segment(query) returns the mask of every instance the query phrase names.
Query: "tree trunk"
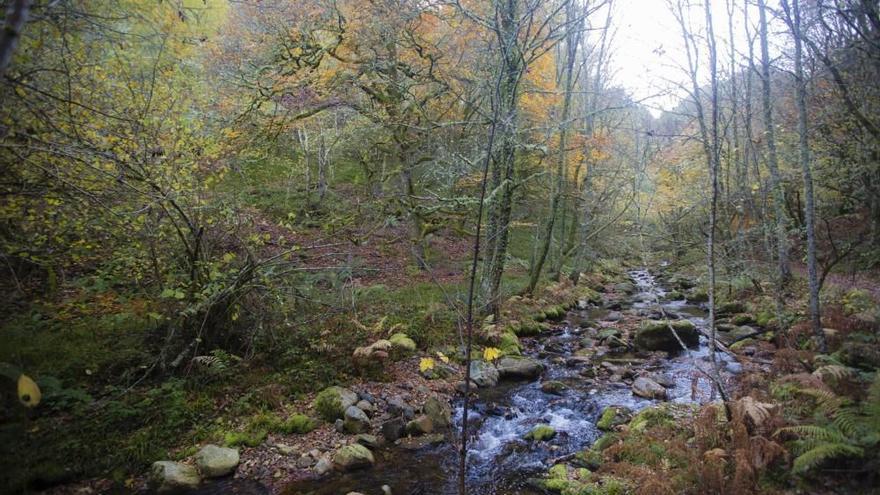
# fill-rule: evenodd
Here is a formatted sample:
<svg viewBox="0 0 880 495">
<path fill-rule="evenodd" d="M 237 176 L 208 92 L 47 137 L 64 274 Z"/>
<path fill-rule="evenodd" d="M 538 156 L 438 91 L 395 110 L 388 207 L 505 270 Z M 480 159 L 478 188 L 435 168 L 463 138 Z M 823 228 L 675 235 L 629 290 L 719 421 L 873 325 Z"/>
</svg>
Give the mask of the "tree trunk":
<svg viewBox="0 0 880 495">
<path fill-rule="evenodd" d="M 30 9 L 32 4 L 31 0 L 12 0 L 8 3 L 2 35 L 0 33 L 0 79 L 4 76 L 6 71 L 10 64 L 15 50 L 21 35 L 22 30 L 28 18 Z"/>
<path fill-rule="evenodd" d="M 761 68 L 762 80 L 762 100 L 764 116 L 765 132 L 768 153 L 767 164 L 771 179 L 771 192 L 775 218 L 775 225 L 778 273 L 777 288 L 779 301 L 784 297 L 783 293 L 791 278 L 788 249 L 787 228 L 787 219 L 785 211 L 785 201 L 783 187 L 779 171 L 772 106 L 771 89 L 770 58 L 768 44 L 768 30 L 765 0 L 758 0 L 760 39 L 762 62 Z"/>
<path fill-rule="evenodd" d="M 796 99 L 798 114 L 799 158 L 802 171 L 804 190 L 804 209 L 807 243 L 807 258 L 808 278 L 810 297 L 810 318 L 812 328 L 821 352 L 827 352 L 827 344 L 821 324 L 815 230 L 815 213 L 814 196 L 808 135 L 808 127 L 806 101 L 806 83 L 803 67 L 803 58 L 800 4 L 800 0 L 791 0 L 791 6 L 787 0 L 782 0 L 782 5 L 787 15 L 787 21 L 792 32 L 795 44 L 795 61 Z"/>
<path fill-rule="evenodd" d="M 567 168 L 567 151 L 570 114 L 574 76 L 574 66 L 580 40 L 580 26 L 575 24 L 575 4 L 571 2 L 567 5 L 566 14 L 566 23 L 569 27 L 565 47 L 565 58 L 562 77 L 564 93 L 559 135 L 559 147 L 557 159 L 556 179 L 549 214 L 543 234 L 542 240 L 535 262 L 531 268 L 529 284 L 527 288 L 527 294 L 533 294 L 538 282 L 551 245 L 553 229 L 563 195 L 566 180 Z M 559 257 L 561 262 L 562 255 L 561 251 Z"/>
</svg>

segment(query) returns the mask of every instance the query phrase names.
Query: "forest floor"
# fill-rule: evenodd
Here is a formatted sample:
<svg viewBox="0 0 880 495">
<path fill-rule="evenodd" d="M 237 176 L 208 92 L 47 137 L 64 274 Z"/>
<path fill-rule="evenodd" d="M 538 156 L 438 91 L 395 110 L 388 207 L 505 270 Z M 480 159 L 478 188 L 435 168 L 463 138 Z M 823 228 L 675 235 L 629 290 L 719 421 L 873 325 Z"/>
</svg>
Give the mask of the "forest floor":
<svg viewBox="0 0 880 495">
<path fill-rule="evenodd" d="M 150 356 L 143 343 L 152 333 L 124 314 L 137 305 L 113 287 L 77 288 L 66 301 L 44 301 L 32 306 L 22 318 L 3 323 L 10 338 L 5 351 L 14 352 L 16 362 L 34 363 L 33 374 L 44 381 L 47 408 L 27 419 L 29 427 L 21 430 L 16 422 L 3 425 L 4 447 L 0 447 L 4 462 L 20 462 L 21 471 L 8 471 L 54 493 L 123 493 L 145 487 L 144 469 L 158 459 L 190 460 L 200 444 L 237 442 L 242 452 L 238 478 L 258 479 L 276 493 L 293 480 L 312 475 L 316 461 L 351 439 L 326 422 L 307 434 L 286 433 L 277 426 L 298 413 L 314 417 L 313 394 L 325 385 L 343 384 L 378 398 L 400 396 L 416 406 L 432 395 L 449 400 L 461 375 L 459 368 L 444 379 L 427 380 L 420 371 L 420 360 L 440 352 L 456 360 L 456 313 L 447 307 L 449 295 L 460 294 L 470 243 L 449 231 L 431 236 L 428 272 L 413 267 L 406 233 L 401 227 L 353 228 L 328 233 L 321 229 L 286 229 L 268 220 L 253 224 L 256 231 L 286 236 L 285 245 L 315 246 L 302 252 L 301 265 L 320 268 L 351 267 L 342 284 L 364 290 L 354 314 L 369 328 L 365 331 L 352 327 L 350 310 L 327 313 L 312 324 L 277 334 L 272 357 L 258 354 L 215 375 L 192 369 L 187 376 L 162 383 L 144 382 L 135 387 L 121 386 Z M 793 326 L 794 338 L 784 342 L 772 332 L 737 346 L 734 352 L 773 366 L 772 372 L 743 375 L 739 388 L 767 403 L 788 403 L 796 399 L 772 392 L 791 375 L 815 373 L 822 365 L 798 325 Z M 876 322 L 866 325 L 851 317 L 875 310 L 880 302 L 880 276 L 875 272 L 851 274 L 831 273 L 824 298 L 830 310 L 827 326 L 840 331 L 833 337 L 835 355 L 857 336 L 871 353 L 877 350 Z M 388 365 L 380 375 L 362 374 L 351 364 L 351 350 L 400 323 L 419 346 L 415 355 Z M 646 460 L 626 456 L 634 441 L 643 447 L 654 441 L 639 435 L 629 435 L 622 424 L 617 448 L 605 453 L 609 473 L 634 479 L 662 468 L 629 462 Z M 624 274 L 619 264 L 599 264 L 583 284 L 605 291 Z M 771 297 L 745 289 L 732 293 L 729 300 L 746 302 L 753 318 L 773 311 Z M 787 309 L 796 323 L 805 316 L 804 282 L 799 279 Z M 521 290 L 526 273 L 517 261 L 511 263 L 506 282 L 512 295 Z M 868 393 L 864 370 L 847 378 L 847 391 L 860 400 Z M 695 417 L 662 434 L 677 439 L 694 435 Z M 775 425 L 803 423 L 813 410 L 799 403 L 797 416 L 780 417 Z M 556 292 L 549 287 L 540 304 L 549 308 L 572 296 Z M 527 259 L 529 252 L 526 242 L 513 242 L 514 259 Z M 776 464 L 773 469 L 754 468 L 756 482 L 767 473 L 787 479 Z M 712 447 L 734 452 L 732 433 Z M 674 268 L 698 283 L 699 271 L 686 266 Z M 695 475 L 683 465 L 670 468 L 692 483 Z M 720 468 L 732 478 L 737 472 L 732 458 Z M 772 431 L 750 429 L 750 433 L 774 442 Z M 331 282 L 317 281 L 319 290 L 337 290 Z M 40 445 L 36 449 L 14 450 L 14 445 Z M 528 239 L 529 231 L 515 233 L 514 239 Z M 827 473 L 811 479 L 828 480 L 835 476 Z"/>
</svg>

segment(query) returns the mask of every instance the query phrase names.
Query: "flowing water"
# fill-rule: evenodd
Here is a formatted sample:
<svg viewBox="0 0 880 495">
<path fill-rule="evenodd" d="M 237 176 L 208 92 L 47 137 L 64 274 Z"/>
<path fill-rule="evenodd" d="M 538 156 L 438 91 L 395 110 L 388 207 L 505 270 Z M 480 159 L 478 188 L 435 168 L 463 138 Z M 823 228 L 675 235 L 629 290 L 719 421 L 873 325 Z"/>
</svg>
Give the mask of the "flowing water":
<svg viewBox="0 0 880 495">
<path fill-rule="evenodd" d="M 658 402 L 633 396 L 629 385 L 619 381 L 588 380 L 578 373 L 584 366 L 568 366 L 565 360 L 581 347 L 581 340 L 587 331 L 569 322 L 605 316 L 609 311 L 573 310 L 567 316 L 566 321 L 553 330 L 533 339 L 524 339 L 525 354 L 541 361 L 546 368 L 540 380 L 531 382 L 504 382 L 493 388 L 480 390 L 469 416 L 469 440 L 467 482 L 470 494 L 478 495 L 525 495 L 542 493 L 529 486 L 527 480 L 546 471 L 550 460 L 589 447 L 602 433 L 594 426 L 603 408 L 610 405 L 622 405 L 636 411 Z M 395 448 L 378 451 L 374 468 L 324 479 L 293 484 L 286 489 L 286 495 L 313 494 L 343 494 L 357 490 L 368 495 L 381 493 L 381 485 L 389 485 L 394 495 L 435 494 L 457 494 L 457 456 L 453 443 L 447 443 L 410 452 Z M 703 403 L 713 399 L 711 385 L 696 368 L 709 369 L 707 342 L 702 337 L 699 346 L 686 353 L 659 358 L 617 354 L 609 355 L 617 363 L 628 361 L 633 370 L 644 370 L 663 375 L 673 385 L 667 389 L 669 401 Z M 658 311 L 657 303 L 672 318 L 688 318 L 701 328 L 706 325 L 705 310 L 682 301 L 665 301 L 665 293 L 647 270 L 636 270 L 629 273 L 638 289 L 636 294 L 619 302 L 648 317 Z M 550 424 L 558 433 L 550 442 L 529 443 L 522 438 L 538 423 Z M 560 396 L 541 392 L 541 381 L 559 380 L 569 386 Z M 719 352 L 718 357 L 725 376 L 738 372 L 738 364 Z M 460 429 L 461 408 L 458 403 L 454 429 Z"/>
</svg>

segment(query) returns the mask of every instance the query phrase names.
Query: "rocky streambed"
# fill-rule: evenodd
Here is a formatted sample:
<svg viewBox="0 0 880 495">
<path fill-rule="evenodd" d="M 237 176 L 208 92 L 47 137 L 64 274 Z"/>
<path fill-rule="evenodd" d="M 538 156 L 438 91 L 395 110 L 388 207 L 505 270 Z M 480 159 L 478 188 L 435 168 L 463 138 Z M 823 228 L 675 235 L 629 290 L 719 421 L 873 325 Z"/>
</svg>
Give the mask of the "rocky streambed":
<svg viewBox="0 0 880 495">
<path fill-rule="evenodd" d="M 469 433 L 467 481 L 470 493 L 484 495 L 545 493 L 536 479 L 544 474 L 554 461 L 590 447 L 604 431 L 631 414 L 660 402 L 688 404 L 715 400 L 714 387 L 705 372 L 711 370 L 708 343 L 702 331 L 707 327 L 706 311 L 696 302 L 690 302 L 676 291 L 667 292 L 646 269 L 629 272 L 632 281 L 610 287 L 600 305 L 583 302 L 565 314 L 562 321 L 534 337 L 523 339 L 523 357 L 504 357 L 492 363 L 478 362 L 473 366 L 474 380 L 479 387 L 469 415 Z M 446 412 L 402 411 L 403 421 L 395 420 L 391 437 L 413 433 L 384 448 L 369 453 L 370 461 L 363 461 L 364 469 L 354 469 L 288 485 L 283 492 L 289 495 L 362 493 L 367 494 L 457 494 L 457 431 L 461 426 L 461 403 L 454 403 L 450 427 L 425 430 L 419 423 L 421 416 L 444 417 Z M 740 367 L 729 355 L 719 352 L 717 356 L 722 381 L 729 381 Z M 365 458 L 369 437 L 355 455 Z M 381 435 L 390 434 L 383 425 Z"/>
</svg>

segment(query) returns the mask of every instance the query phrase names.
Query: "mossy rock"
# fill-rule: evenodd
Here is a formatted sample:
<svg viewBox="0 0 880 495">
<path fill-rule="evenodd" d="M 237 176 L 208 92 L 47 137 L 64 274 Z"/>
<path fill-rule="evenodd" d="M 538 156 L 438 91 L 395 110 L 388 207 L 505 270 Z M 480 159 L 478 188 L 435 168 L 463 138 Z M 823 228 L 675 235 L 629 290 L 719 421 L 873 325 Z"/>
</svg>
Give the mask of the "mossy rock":
<svg viewBox="0 0 880 495">
<path fill-rule="evenodd" d="M 742 302 L 735 301 L 723 303 L 717 307 L 716 313 L 722 315 L 730 315 L 742 313 L 745 313 L 747 310 L 746 306 Z"/>
<path fill-rule="evenodd" d="M 544 313 L 547 320 L 552 321 L 559 321 L 565 318 L 566 314 L 566 310 L 564 306 L 560 305 L 556 305 L 545 309 Z"/>
<path fill-rule="evenodd" d="M 708 294 L 705 290 L 699 289 L 692 289 L 688 294 L 686 299 L 690 302 L 697 303 L 701 303 L 708 302 L 709 299 Z"/>
<path fill-rule="evenodd" d="M 774 325 L 776 321 L 775 315 L 769 311 L 762 311 L 757 313 L 755 317 L 755 325 L 762 327 L 769 327 Z"/>
<path fill-rule="evenodd" d="M 263 429 L 258 429 L 250 430 L 227 432 L 224 436 L 223 443 L 230 447 L 244 446 L 254 448 L 262 444 L 266 439 L 268 435 L 268 431 Z"/>
<path fill-rule="evenodd" d="M 622 406 L 608 406 L 603 412 L 599 420 L 596 425 L 599 430 L 606 431 L 611 430 L 617 426 L 624 424 L 632 417 L 632 413 L 630 409 Z"/>
<path fill-rule="evenodd" d="M 595 441 L 591 448 L 593 450 L 598 451 L 602 451 L 609 447 L 618 441 L 620 437 L 617 433 L 609 432 L 605 433 Z"/>
<path fill-rule="evenodd" d="M 602 303 L 602 298 L 601 294 L 597 291 L 589 287 L 584 286 L 578 288 L 576 295 L 578 300 L 583 300 L 589 303 L 597 305 Z"/>
<path fill-rule="evenodd" d="M 541 384 L 541 388 L 542 392 L 553 395 L 562 395 L 564 391 L 568 388 L 565 384 L 559 381 L 548 381 Z"/>
<path fill-rule="evenodd" d="M 659 407 L 652 407 L 644 409 L 634 416 L 629 423 L 629 430 L 632 432 L 642 432 L 652 428 L 670 426 L 674 425 L 674 417 L 664 406 Z"/>
<path fill-rule="evenodd" d="M 615 337 L 620 338 L 621 334 L 621 330 L 611 327 L 605 328 L 598 332 L 596 338 L 601 342 Z"/>
<path fill-rule="evenodd" d="M 693 323 L 688 320 L 645 320 L 637 331 L 635 338 L 635 344 L 639 349 L 649 351 L 663 350 L 672 352 L 681 350 L 681 346 L 675 335 L 688 347 L 696 346 L 699 342 L 699 333 Z M 670 326 L 675 330 L 675 334 L 670 330 Z"/>
<path fill-rule="evenodd" d="M 738 314 L 734 316 L 731 320 L 733 324 L 738 326 L 747 325 L 751 325 L 756 323 L 755 317 L 753 315 L 746 313 Z"/>
<path fill-rule="evenodd" d="M 338 449 L 333 456 L 333 462 L 336 468 L 344 472 L 371 467 L 375 462 L 373 454 L 365 446 L 358 444 L 351 444 Z"/>
<path fill-rule="evenodd" d="M 665 296 L 667 300 L 672 301 L 678 301 L 686 298 L 685 297 L 684 294 L 677 290 L 674 290 L 667 292 Z"/>
<path fill-rule="evenodd" d="M 415 352 L 417 348 L 416 343 L 407 335 L 403 333 L 396 333 L 387 339 L 391 342 L 393 351 L 401 355 L 406 355 Z"/>
<path fill-rule="evenodd" d="M 515 334 L 521 337 L 538 335 L 542 329 L 540 325 L 537 321 L 529 320 L 522 323 L 517 327 L 515 329 Z"/>
<path fill-rule="evenodd" d="M 517 356 L 521 355 L 521 344 L 516 334 L 510 332 L 506 332 L 501 334 L 498 345 L 499 350 L 505 355 L 513 355 Z"/>
<path fill-rule="evenodd" d="M 278 424 L 276 431 L 287 434 L 305 434 L 310 432 L 317 428 L 317 422 L 312 418 L 303 414 L 293 414 L 286 420 Z"/>
<path fill-rule="evenodd" d="M 603 455 L 599 449 L 592 448 L 577 453 L 575 459 L 577 463 L 586 467 L 591 470 L 596 470 L 604 464 L 604 459 Z"/>
<path fill-rule="evenodd" d="M 745 339 L 730 345 L 729 348 L 732 351 L 737 352 L 748 346 L 755 344 L 757 341 L 751 338 Z"/>
<path fill-rule="evenodd" d="M 530 432 L 525 435 L 525 439 L 534 441 L 539 442 L 549 440 L 555 437 L 557 432 L 554 428 L 549 425 L 541 424 L 534 427 Z"/>
<path fill-rule="evenodd" d="M 321 418 L 331 423 L 337 419 L 342 419 L 347 408 L 357 403 L 358 399 L 357 394 L 347 389 L 336 386 L 332 386 L 325 389 L 318 394 L 313 402 L 313 406 Z"/>
</svg>

